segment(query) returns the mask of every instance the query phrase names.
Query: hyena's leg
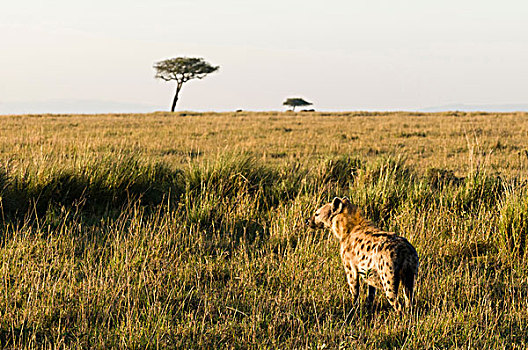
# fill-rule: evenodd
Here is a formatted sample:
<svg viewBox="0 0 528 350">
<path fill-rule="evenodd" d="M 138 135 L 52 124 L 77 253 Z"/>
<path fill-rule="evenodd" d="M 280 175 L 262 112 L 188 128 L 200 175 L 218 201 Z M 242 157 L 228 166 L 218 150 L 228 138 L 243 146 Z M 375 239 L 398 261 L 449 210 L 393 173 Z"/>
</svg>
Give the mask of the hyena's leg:
<svg viewBox="0 0 528 350">
<path fill-rule="evenodd" d="M 390 304 L 396 312 L 401 313 L 401 306 L 397 299 L 398 290 L 400 281 L 399 273 L 394 273 L 394 269 L 390 272 L 385 274 L 382 273 L 380 276 L 383 288 L 387 298 Z"/>
<path fill-rule="evenodd" d="M 357 302 L 359 294 L 359 280 L 357 270 L 350 267 L 346 269 L 347 280 L 349 285 L 353 300 L 354 304 Z"/>
<path fill-rule="evenodd" d="M 368 289 L 368 295 L 366 301 L 366 306 L 369 308 L 371 308 L 373 303 L 376 291 L 376 288 L 372 286 L 369 286 Z"/>
</svg>

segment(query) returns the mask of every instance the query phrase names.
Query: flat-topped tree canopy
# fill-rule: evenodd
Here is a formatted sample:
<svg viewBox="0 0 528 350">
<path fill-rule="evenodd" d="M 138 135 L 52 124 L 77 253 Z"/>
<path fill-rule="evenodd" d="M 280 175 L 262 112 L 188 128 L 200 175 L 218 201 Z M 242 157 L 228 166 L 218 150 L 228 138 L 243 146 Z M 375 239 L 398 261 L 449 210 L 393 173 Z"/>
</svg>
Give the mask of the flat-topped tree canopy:
<svg viewBox="0 0 528 350">
<path fill-rule="evenodd" d="M 288 98 L 284 103 L 283 101 L 283 105 L 287 106 L 291 106 L 293 111 L 295 110 L 295 107 L 300 106 L 306 106 L 314 104 L 303 99 L 301 98 Z"/>
<path fill-rule="evenodd" d="M 186 82 L 193 79 L 203 79 L 205 76 L 218 70 L 220 66 L 214 66 L 207 62 L 203 58 L 187 57 L 177 57 L 157 62 L 153 65 L 156 70 L 155 78 L 161 79 L 167 81 L 175 80 L 177 83 L 176 91 L 171 110 L 173 113 L 175 108 L 182 85 Z"/>
<path fill-rule="evenodd" d="M 202 79 L 208 74 L 218 70 L 220 66 L 214 66 L 203 60 L 203 58 L 183 57 L 179 57 L 175 58 L 169 59 L 155 63 L 154 67 L 157 71 L 155 77 L 167 81 L 175 80 L 183 83 L 192 79 Z"/>
</svg>

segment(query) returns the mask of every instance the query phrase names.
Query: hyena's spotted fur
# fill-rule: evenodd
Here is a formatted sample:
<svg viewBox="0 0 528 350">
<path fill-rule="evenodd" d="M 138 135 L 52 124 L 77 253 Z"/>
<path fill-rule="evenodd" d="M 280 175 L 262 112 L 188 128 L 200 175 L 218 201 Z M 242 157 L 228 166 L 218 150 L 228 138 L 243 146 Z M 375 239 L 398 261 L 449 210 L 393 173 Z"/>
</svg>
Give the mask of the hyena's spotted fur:
<svg viewBox="0 0 528 350">
<path fill-rule="evenodd" d="M 400 281 L 403 285 L 404 291 L 405 305 L 407 309 L 412 305 L 414 284 L 419 264 L 418 256 L 414 247 L 404 238 L 393 233 L 380 231 L 371 223 L 362 217 L 360 210 L 345 197 L 341 199 L 336 197 L 333 201 L 319 208 L 314 215 L 307 222 L 311 228 L 329 228 L 340 242 L 340 253 L 354 302 L 358 299 L 360 277 L 369 285 L 367 300 L 367 305 L 372 305 L 376 289 L 383 289 L 390 304 L 397 312 L 401 312 L 402 308 L 397 298 Z"/>
</svg>

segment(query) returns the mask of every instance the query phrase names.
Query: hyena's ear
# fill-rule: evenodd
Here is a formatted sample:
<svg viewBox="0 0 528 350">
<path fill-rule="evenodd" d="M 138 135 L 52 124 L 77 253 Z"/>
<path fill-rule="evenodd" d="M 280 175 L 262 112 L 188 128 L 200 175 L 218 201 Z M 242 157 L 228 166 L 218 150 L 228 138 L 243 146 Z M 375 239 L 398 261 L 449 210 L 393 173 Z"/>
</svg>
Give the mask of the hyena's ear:
<svg viewBox="0 0 528 350">
<path fill-rule="evenodd" d="M 332 203 L 332 212 L 334 215 L 337 214 L 341 213 L 343 209 L 343 203 L 341 199 L 337 197 L 335 197 Z"/>
</svg>

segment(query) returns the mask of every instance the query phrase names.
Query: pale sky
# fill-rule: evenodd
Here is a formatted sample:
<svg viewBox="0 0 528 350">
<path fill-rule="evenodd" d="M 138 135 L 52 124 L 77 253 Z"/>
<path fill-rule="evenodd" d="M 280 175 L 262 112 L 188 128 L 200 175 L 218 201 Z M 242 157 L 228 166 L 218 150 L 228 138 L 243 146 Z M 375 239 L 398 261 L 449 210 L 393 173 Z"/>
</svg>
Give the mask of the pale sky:
<svg viewBox="0 0 528 350">
<path fill-rule="evenodd" d="M 71 0 L 5 0 L 0 6 L 0 115 L 3 105 L 52 101 L 103 101 L 134 105 L 144 105 L 153 110 L 168 110 L 174 91 L 174 84 L 154 79 L 153 62 L 177 56 L 197 56 L 221 67 L 219 72 L 184 85 L 177 109 L 205 111 L 243 110 L 283 110 L 282 103 L 287 97 L 302 97 L 313 102 L 317 110 L 375 110 L 412 109 L 456 103 L 485 104 L 507 104 L 528 103 L 528 2 L 524 0 L 445 0 L 441 1 L 421 0 L 327 0 L 323 1 L 281 0 L 254 1 L 246 0 L 104 0 L 79 1 Z"/>
</svg>

